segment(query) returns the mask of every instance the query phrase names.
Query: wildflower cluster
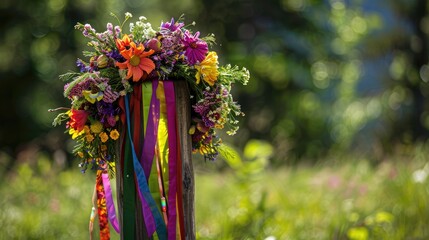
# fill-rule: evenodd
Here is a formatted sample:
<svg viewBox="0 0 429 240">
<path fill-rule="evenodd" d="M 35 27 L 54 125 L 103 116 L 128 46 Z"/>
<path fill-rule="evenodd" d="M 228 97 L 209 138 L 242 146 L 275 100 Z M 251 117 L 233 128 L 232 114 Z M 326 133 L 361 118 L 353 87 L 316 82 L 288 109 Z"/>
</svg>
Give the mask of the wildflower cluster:
<svg viewBox="0 0 429 240">
<path fill-rule="evenodd" d="M 119 120 L 120 110 L 117 100 L 133 90 L 133 85 L 153 79 L 168 80 L 182 79 L 188 82 L 193 100 L 192 113 L 193 124 L 189 132 L 192 136 L 193 150 L 212 160 L 216 158 L 221 140 L 217 137 L 215 129 L 228 128 L 227 134 L 234 134 L 238 128 L 236 116 L 243 115 L 238 104 L 234 101 L 230 92 L 233 83 L 238 82 L 245 85 L 250 77 L 247 69 L 229 66 L 219 66 L 217 53 L 209 50 L 209 46 L 215 42 L 214 36 L 200 37 L 200 32 L 193 33 L 183 22 L 181 18 L 160 24 L 159 30 L 155 31 L 145 17 L 140 17 L 138 21 L 130 24 L 130 34 L 123 33 L 123 27 L 126 21 L 132 17 L 130 13 L 126 13 L 124 22 L 118 21 L 119 25 L 108 23 L 104 32 L 97 32 L 91 25 L 78 23 L 75 28 L 81 31 L 88 40 L 88 45 L 94 50 L 82 52 L 88 61 L 78 59 L 76 63 L 81 72 L 71 72 L 60 76 L 60 79 L 68 82 L 64 88 L 64 96 L 71 100 L 71 109 L 64 113 L 60 113 L 54 121 L 54 126 L 66 120 L 69 134 L 77 143 L 74 153 L 82 158 L 82 166 L 84 170 L 89 163 L 99 166 L 106 163 L 114 162 L 116 141 L 120 138 Z"/>
</svg>

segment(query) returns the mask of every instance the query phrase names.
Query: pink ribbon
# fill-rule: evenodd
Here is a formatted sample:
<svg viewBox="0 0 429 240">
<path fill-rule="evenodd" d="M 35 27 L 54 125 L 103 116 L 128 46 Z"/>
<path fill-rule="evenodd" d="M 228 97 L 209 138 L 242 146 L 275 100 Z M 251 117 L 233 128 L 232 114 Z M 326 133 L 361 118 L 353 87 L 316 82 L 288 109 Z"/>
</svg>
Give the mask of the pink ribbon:
<svg viewBox="0 0 429 240">
<path fill-rule="evenodd" d="M 168 222 L 167 226 L 168 230 L 168 239 L 172 240 L 176 240 L 176 225 L 177 219 L 176 206 L 177 184 L 177 146 L 176 140 L 177 136 L 176 127 L 176 110 L 175 93 L 174 88 L 173 81 L 164 81 L 165 95 L 166 99 L 167 115 L 168 141 L 169 149 L 169 181 L 168 204 Z"/>
<path fill-rule="evenodd" d="M 102 179 L 105 193 L 108 216 L 111 222 L 112 227 L 114 228 L 117 233 L 120 233 L 120 230 L 118 222 L 116 215 L 116 212 L 112 195 L 112 192 L 109 179 L 108 173 L 102 173 Z"/>
</svg>

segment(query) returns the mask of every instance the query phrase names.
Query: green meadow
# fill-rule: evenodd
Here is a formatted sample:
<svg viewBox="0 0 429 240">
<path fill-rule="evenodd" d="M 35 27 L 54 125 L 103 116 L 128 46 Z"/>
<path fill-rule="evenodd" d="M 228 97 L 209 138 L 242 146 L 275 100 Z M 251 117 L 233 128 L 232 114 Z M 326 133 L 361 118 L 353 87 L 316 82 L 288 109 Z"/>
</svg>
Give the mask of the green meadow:
<svg viewBox="0 0 429 240">
<path fill-rule="evenodd" d="M 427 177 L 429 173 L 429 166 L 426 156 L 428 152 L 426 146 L 416 146 L 377 162 L 363 157 L 351 156 L 335 156 L 312 165 L 301 164 L 277 168 L 269 167 L 266 163 L 267 154 L 254 150 L 245 151 L 245 160 L 235 158 L 219 171 L 219 166 L 226 162 L 196 162 L 195 167 L 196 193 L 196 226 L 198 239 L 359 239 L 429 239 L 429 231 L 427 225 L 429 218 L 429 187 Z M 90 172 L 83 174 L 77 168 L 61 169 L 40 153 L 37 162 L 20 164 L 6 172 L 4 168 L 1 169 L 2 179 L 0 186 L 0 214 L 1 230 L 0 239 L 87 239 L 91 200 L 95 175 Z M 119 239 L 118 235 L 112 231 L 112 239 Z"/>
</svg>

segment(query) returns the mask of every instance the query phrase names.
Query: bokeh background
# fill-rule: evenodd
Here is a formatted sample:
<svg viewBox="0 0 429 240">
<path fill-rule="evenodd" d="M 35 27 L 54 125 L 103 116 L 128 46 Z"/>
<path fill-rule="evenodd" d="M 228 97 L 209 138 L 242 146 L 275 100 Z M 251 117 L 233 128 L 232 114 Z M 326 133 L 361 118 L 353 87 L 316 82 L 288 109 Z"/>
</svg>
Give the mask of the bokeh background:
<svg viewBox="0 0 429 240">
<path fill-rule="evenodd" d="M 84 239 L 88 237 L 87 222 L 89 217 L 94 177 L 92 173 L 81 174 L 71 153 L 72 143 L 62 127 L 52 127 L 51 123 L 56 114 L 47 109 L 68 105 L 62 94 L 64 83 L 58 80 L 58 75 L 76 69 L 75 62 L 85 48 L 85 39 L 73 26 L 78 22 L 89 23 L 101 32 L 107 22 L 115 22 L 109 12 L 122 16 L 126 11 L 134 14 L 131 22 L 144 15 L 156 29 L 161 22 L 185 14 L 186 23 L 197 22 L 194 28 L 204 35 L 214 33 L 217 40 L 216 50 L 221 64 L 231 63 L 248 68 L 252 78 L 247 86 L 235 86 L 234 95 L 246 115 L 241 121 L 237 136 L 223 138 L 235 151 L 235 157 L 228 161 L 205 162 L 195 157 L 197 189 L 196 193 L 197 237 L 201 239 L 429 239 L 429 187 L 426 179 L 429 172 L 428 158 L 429 110 L 429 2 L 422 0 L 224 0 L 220 1 L 200 0 L 165 1 L 141 0 L 1 0 L 0 5 L 0 239 Z"/>
</svg>

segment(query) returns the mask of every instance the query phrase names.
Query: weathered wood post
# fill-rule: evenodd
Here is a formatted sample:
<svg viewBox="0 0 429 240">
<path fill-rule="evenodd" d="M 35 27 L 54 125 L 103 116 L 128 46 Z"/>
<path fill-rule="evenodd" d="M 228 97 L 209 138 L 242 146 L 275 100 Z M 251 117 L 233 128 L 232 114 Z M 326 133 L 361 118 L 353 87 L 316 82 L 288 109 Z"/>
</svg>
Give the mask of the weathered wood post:
<svg viewBox="0 0 429 240">
<path fill-rule="evenodd" d="M 190 96 L 188 87 L 186 81 L 176 81 L 175 83 L 178 120 L 179 124 L 178 128 L 181 145 L 182 163 L 182 167 L 183 199 L 185 231 L 187 240 L 192 240 L 196 238 L 195 233 L 196 232 L 195 225 L 195 181 L 192 160 L 192 147 L 191 138 L 188 132 L 191 123 L 190 110 Z"/>
<path fill-rule="evenodd" d="M 187 82 L 183 80 L 174 82 L 176 97 L 176 106 L 178 127 L 178 131 L 180 142 L 180 150 L 182 162 L 182 176 L 183 195 L 182 193 L 183 202 L 185 235 L 184 239 L 188 240 L 192 240 L 196 238 L 195 231 L 195 190 L 194 175 L 192 161 L 192 147 L 191 138 L 188 133 L 191 123 L 190 95 Z M 123 229 L 123 182 L 122 169 L 120 169 L 121 164 L 116 164 L 116 169 L 117 196 L 119 219 L 121 229 Z M 135 236 L 137 240 L 144 240 L 148 239 L 142 214 L 141 203 L 137 196 L 136 203 L 136 229 Z M 124 235 L 121 230 L 120 236 L 122 240 L 124 239 Z"/>
</svg>

